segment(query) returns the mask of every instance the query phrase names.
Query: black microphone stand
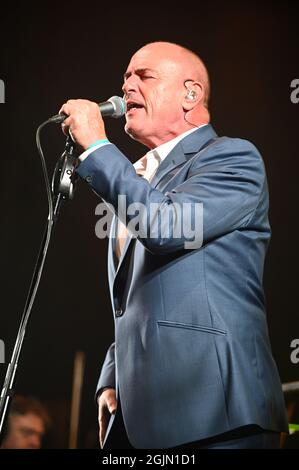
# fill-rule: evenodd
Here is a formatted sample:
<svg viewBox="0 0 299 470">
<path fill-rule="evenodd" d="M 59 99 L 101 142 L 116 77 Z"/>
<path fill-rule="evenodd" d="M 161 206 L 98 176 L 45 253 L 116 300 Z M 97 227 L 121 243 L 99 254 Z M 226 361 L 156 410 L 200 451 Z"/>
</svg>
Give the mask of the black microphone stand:
<svg viewBox="0 0 299 470">
<path fill-rule="evenodd" d="M 44 123 L 38 128 L 37 135 L 37 143 L 40 154 L 42 158 L 44 173 L 48 193 L 49 207 L 49 216 L 37 259 L 19 328 L 11 359 L 8 365 L 0 400 L 0 437 L 2 437 L 3 429 L 6 419 L 10 400 L 13 394 L 13 386 L 16 375 L 18 363 L 25 335 L 28 322 L 39 284 L 41 277 L 53 229 L 57 222 L 62 201 L 73 198 L 75 185 L 78 179 L 75 173 L 76 162 L 75 147 L 70 137 L 67 138 L 65 150 L 59 159 L 55 167 L 52 178 L 52 189 L 49 188 L 49 183 L 44 159 L 39 140 L 39 132 L 43 126 L 51 122 L 50 120 Z"/>
</svg>

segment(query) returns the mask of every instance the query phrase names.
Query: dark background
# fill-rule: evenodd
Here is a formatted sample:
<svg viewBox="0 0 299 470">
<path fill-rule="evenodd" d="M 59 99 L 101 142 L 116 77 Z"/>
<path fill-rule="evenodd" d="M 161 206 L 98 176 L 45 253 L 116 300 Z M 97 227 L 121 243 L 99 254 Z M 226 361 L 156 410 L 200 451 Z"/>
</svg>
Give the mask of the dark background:
<svg viewBox="0 0 299 470">
<path fill-rule="evenodd" d="M 48 1 L 37 7 L 1 4 L 0 29 L 0 77 L 6 84 L 6 104 L 0 104 L 1 168 L 1 302 L 0 335 L 6 346 L 6 363 L 9 361 L 47 216 L 47 204 L 41 167 L 35 144 L 35 132 L 38 125 L 56 112 L 68 98 L 84 98 L 101 102 L 115 94 L 121 95 L 122 76 L 132 54 L 145 43 L 157 40 L 166 40 L 179 43 L 190 48 L 200 55 L 208 67 L 212 86 L 211 111 L 212 123 L 218 134 L 246 138 L 254 142 L 263 155 L 268 175 L 271 202 L 270 217 L 273 235 L 265 267 L 265 284 L 270 332 L 274 354 L 283 382 L 299 380 L 299 366 L 290 362 L 290 340 L 299 337 L 297 271 L 297 216 L 298 124 L 299 106 L 290 102 L 291 80 L 299 78 L 298 61 L 298 10 L 293 3 L 285 2 L 187 2 L 179 5 L 163 2 L 130 2 L 116 7 L 114 2 L 57 3 Z M 107 241 L 96 238 L 94 229 L 98 218 L 95 214 L 95 207 L 101 200 L 82 182 L 77 189 L 74 200 L 65 204 L 51 244 L 41 284 L 33 310 L 22 353 L 17 376 L 16 391 L 39 397 L 48 405 L 54 418 L 54 446 L 66 447 L 74 356 L 76 351 L 85 351 L 86 357 L 81 413 L 79 447 L 91 447 L 97 428 L 96 408 L 93 401 L 93 394 L 105 352 L 113 338 L 113 326 L 106 272 Z M 108 136 L 133 162 L 145 152 L 142 146 L 130 140 L 123 130 L 124 121 L 106 119 Z M 63 150 L 65 139 L 58 126 L 53 124 L 43 131 L 42 140 L 50 172 Z M 1 386 L 7 366 L 0 364 Z"/>
</svg>

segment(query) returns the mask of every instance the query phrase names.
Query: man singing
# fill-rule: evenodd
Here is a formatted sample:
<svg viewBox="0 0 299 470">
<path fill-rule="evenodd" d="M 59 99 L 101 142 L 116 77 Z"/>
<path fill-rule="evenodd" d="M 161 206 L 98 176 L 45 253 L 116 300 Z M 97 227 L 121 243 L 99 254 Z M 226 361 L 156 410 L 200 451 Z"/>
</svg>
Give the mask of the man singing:
<svg viewBox="0 0 299 470">
<path fill-rule="evenodd" d="M 144 46 L 133 55 L 124 76 L 123 91 L 127 106 L 125 130 L 129 136 L 145 145 L 150 151 L 135 165 L 113 144 L 108 141 L 98 105 L 86 100 L 69 100 L 60 110 L 68 116 L 64 123 L 64 133 L 70 133 L 80 150 L 78 173 L 114 210 L 115 214 L 108 254 L 108 269 L 112 307 L 115 320 L 115 341 L 108 351 L 102 369 L 97 389 L 101 444 L 108 448 L 278 448 L 280 432 L 287 431 L 285 409 L 279 376 L 271 352 L 269 340 L 262 283 L 264 259 L 270 236 L 267 181 L 262 158 L 253 144 L 239 138 L 218 137 L 211 125 L 208 107 L 210 88 L 207 70 L 200 58 L 188 49 L 172 43 L 156 42 Z M 138 231 L 132 227 L 133 214 L 118 209 L 118 195 L 126 197 L 127 205 L 138 204 L 145 208 L 146 215 L 140 217 Z M 202 216 L 194 244 L 184 233 L 186 210 L 194 227 Z"/>
</svg>

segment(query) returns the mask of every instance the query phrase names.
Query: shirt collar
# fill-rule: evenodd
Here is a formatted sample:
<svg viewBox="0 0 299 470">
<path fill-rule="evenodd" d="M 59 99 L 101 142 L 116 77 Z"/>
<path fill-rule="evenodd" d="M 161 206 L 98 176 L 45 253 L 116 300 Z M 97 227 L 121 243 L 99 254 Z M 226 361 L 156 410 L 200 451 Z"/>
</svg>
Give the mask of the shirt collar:
<svg viewBox="0 0 299 470">
<path fill-rule="evenodd" d="M 146 162 L 148 158 L 154 156 L 161 163 L 173 149 L 183 138 L 202 127 L 206 126 L 207 124 L 202 125 L 187 131 L 179 135 L 167 142 L 151 150 L 144 156 L 135 162 L 134 165 L 136 171 L 143 170 L 146 166 Z"/>
<path fill-rule="evenodd" d="M 174 138 L 167 142 L 163 144 L 162 144 L 154 149 L 158 154 L 160 158 L 161 162 L 162 162 L 173 149 L 183 138 L 202 127 L 208 124 L 204 124 L 202 125 L 187 131 Z"/>
</svg>

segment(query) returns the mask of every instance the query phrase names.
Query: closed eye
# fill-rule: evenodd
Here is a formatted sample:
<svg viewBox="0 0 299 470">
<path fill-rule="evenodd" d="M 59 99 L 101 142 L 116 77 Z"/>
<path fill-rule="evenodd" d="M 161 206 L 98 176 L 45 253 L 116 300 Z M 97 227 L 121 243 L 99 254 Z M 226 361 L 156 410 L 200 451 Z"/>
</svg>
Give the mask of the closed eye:
<svg viewBox="0 0 299 470">
<path fill-rule="evenodd" d="M 136 69 L 135 72 L 131 72 L 131 71 L 125 73 L 124 76 L 124 82 L 131 77 L 132 73 L 140 77 L 141 80 L 151 79 L 155 79 L 156 77 L 150 73 L 155 71 L 152 70 L 147 68 L 138 68 L 140 69 Z"/>
</svg>

